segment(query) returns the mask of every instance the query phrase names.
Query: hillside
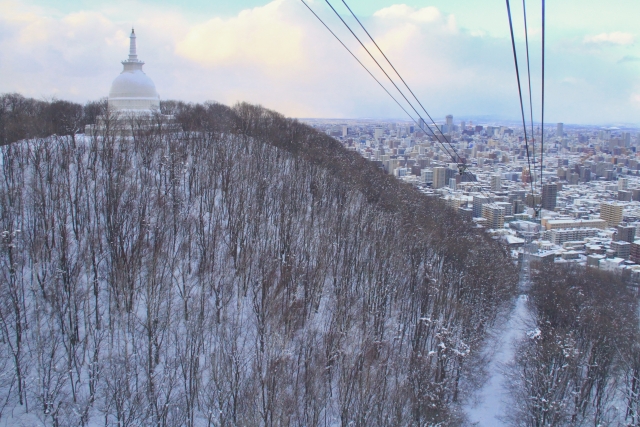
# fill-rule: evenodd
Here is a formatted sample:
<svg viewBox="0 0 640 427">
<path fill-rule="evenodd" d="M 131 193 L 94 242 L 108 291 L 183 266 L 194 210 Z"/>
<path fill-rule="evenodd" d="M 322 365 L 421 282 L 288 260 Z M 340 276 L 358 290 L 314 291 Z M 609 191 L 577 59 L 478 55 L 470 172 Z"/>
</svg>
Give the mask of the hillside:
<svg viewBox="0 0 640 427">
<path fill-rule="evenodd" d="M 0 313 L 1 317 L 0 372 L 0 422 L 57 425 L 267 426 L 276 425 L 457 425 L 463 420 L 456 403 L 465 392 L 459 381 L 501 307 L 511 299 L 517 279 L 516 270 L 501 247 L 457 218 L 453 211 L 383 173 L 330 138 L 298 122 L 259 107 L 243 104 L 230 108 L 217 104 L 193 105 L 165 101 L 162 112 L 176 115 L 183 131 L 144 130 L 131 120 L 132 137 L 105 130 L 96 134 L 42 137 L 26 133 L 31 139 L 6 145 L 1 148 L 0 217 L 2 231 Z"/>
</svg>

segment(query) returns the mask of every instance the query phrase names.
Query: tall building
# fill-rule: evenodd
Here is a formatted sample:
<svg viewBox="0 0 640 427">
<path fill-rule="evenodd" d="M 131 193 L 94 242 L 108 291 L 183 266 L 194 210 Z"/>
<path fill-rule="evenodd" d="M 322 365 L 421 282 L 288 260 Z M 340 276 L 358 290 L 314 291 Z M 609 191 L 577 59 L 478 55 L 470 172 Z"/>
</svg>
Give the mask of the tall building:
<svg viewBox="0 0 640 427">
<path fill-rule="evenodd" d="M 380 142 L 380 138 L 382 138 L 383 134 L 383 129 L 380 127 L 376 127 L 374 130 L 374 140 L 375 138 L 376 142 Z"/>
<path fill-rule="evenodd" d="M 627 190 L 619 190 L 618 193 L 618 201 L 623 201 L 630 202 L 632 199 L 632 192 Z"/>
<path fill-rule="evenodd" d="M 616 226 L 617 230 L 615 237 L 615 241 L 624 241 L 632 244 L 635 240 L 636 228 L 637 227 L 628 225 L 626 223 L 622 223 Z"/>
<path fill-rule="evenodd" d="M 513 207 L 512 203 L 506 202 L 495 202 L 495 206 L 496 205 L 503 208 L 504 210 L 504 215 L 507 216 L 512 216 L 513 214 Z"/>
<path fill-rule="evenodd" d="M 601 204 L 600 209 L 600 218 L 606 221 L 609 227 L 615 227 L 622 221 L 623 211 L 623 206 L 616 203 L 605 203 L 607 202 Z"/>
<path fill-rule="evenodd" d="M 630 257 L 629 259 L 633 262 L 640 264 L 640 240 L 632 242 L 630 248 Z"/>
<path fill-rule="evenodd" d="M 554 210 L 556 208 L 557 198 L 557 184 L 553 183 L 547 183 L 542 186 L 542 209 L 550 210 Z"/>
<path fill-rule="evenodd" d="M 491 177 L 491 190 L 495 192 L 496 191 L 501 191 L 502 187 L 501 176 L 499 175 L 494 175 L 492 176 Z"/>
<path fill-rule="evenodd" d="M 564 133 L 563 127 L 563 123 L 557 123 L 557 127 L 556 134 L 557 137 L 563 137 Z"/>
<path fill-rule="evenodd" d="M 473 198 L 473 217 L 477 218 L 482 217 L 482 206 L 485 204 L 490 203 L 490 199 L 488 197 L 481 195 L 474 195 Z"/>
<path fill-rule="evenodd" d="M 504 208 L 499 206 L 494 203 L 487 203 L 482 205 L 482 217 L 487 220 L 487 227 L 494 229 L 504 228 L 504 220 L 505 212 Z"/>
<path fill-rule="evenodd" d="M 536 208 L 537 206 L 541 204 L 541 194 L 537 193 L 533 195 L 529 192 L 525 197 L 525 202 L 528 207 L 532 208 Z"/>
<path fill-rule="evenodd" d="M 446 124 L 448 131 L 448 133 L 451 133 L 453 130 L 453 116 L 451 115 L 447 115 L 446 118 Z"/>
<path fill-rule="evenodd" d="M 622 178 L 622 177 L 618 179 L 618 190 L 627 190 L 628 188 L 628 178 Z"/>
<path fill-rule="evenodd" d="M 159 111 L 160 105 L 160 99 L 153 82 L 142 70 L 144 62 L 138 59 L 135 33 L 133 28 L 130 35 L 130 46 L 128 59 L 122 62 L 123 70 L 119 76 L 113 81 L 109 94 L 108 101 L 108 105 L 111 110 L 132 112 L 139 113 L 150 113 L 153 111 Z"/>
<path fill-rule="evenodd" d="M 427 168 L 421 170 L 421 178 L 423 183 L 425 184 L 432 183 L 433 181 L 433 170 L 429 168 Z"/>
<path fill-rule="evenodd" d="M 426 123 L 424 119 L 423 118 L 419 118 L 418 125 L 419 123 L 419 128 L 426 132 Z"/>
<path fill-rule="evenodd" d="M 435 189 L 441 188 L 446 186 L 446 168 L 442 167 L 434 167 L 433 170 L 433 183 L 432 188 Z"/>
</svg>

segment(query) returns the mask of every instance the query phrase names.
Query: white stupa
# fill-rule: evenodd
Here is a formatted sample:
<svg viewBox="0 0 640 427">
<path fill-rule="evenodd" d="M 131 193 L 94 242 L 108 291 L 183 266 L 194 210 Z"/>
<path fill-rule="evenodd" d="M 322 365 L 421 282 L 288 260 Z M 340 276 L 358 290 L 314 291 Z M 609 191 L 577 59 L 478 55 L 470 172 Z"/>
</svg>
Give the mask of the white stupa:
<svg viewBox="0 0 640 427">
<path fill-rule="evenodd" d="M 113 111 L 117 111 L 130 112 L 144 114 L 159 110 L 160 106 L 160 99 L 153 82 L 142 70 L 144 62 L 139 60 L 137 56 L 136 45 L 136 36 L 133 28 L 130 37 L 130 45 L 129 58 L 122 62 L 123 66 L 123 70 L 119 76 L 113 81 L 109 94 L 108 101 L 109 108 Z"/>
</svg>

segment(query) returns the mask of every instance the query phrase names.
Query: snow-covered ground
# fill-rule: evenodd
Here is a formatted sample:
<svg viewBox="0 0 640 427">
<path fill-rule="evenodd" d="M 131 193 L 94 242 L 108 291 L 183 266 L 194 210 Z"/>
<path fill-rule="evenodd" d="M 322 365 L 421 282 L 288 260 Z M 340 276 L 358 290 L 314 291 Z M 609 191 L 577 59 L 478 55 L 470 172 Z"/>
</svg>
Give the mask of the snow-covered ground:
<svg viewBox="0 0 640 427">
<path fill-rule="evenodd" d="M 490 357 L 490 362 L 488 368 L 487 380 L 482 388 L 477 391 L 477 395 L 466 404 L 465 411 L 472 426 L 480 427 L 498 427 L 507 425 L 503 418 L 509 405 L 506 366 L 513 361 L 517 342 L 523 339 L 531 321 L 529 309 L 527 307 L 527 295 L 521 294 L 517 299 L 505 323 L 496 326 L 487 343 L 485 351 Z"/>
</svg>

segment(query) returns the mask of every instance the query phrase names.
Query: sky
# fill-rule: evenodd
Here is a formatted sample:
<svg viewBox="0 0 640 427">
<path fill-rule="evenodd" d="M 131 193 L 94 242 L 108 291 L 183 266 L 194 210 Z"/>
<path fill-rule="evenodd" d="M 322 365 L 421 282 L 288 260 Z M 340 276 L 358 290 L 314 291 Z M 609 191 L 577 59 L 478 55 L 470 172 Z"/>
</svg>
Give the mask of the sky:
<svg viewBox="0 0 640 427">
<path fill-rule="evenodd" d="M 298 0 L 191 0 L 187 2 L 171 0 L 0 0 L 0 93 L 15 92 L 40 99 L 64 99 L 82 103 L 107 96 L 112 80 L 123 70 L 120 62 L 128 57 L 128 38 L 132 25 L 136 29 L 139 58 L 146 62 L 144 70 L 154 81 L 161 98 L 194 102 L 215 101 L 230 105 L 242 101 L 259 104 L 295 118 L 374 118 L 407 119 L 405 114 Z M 454 119 L 485 118 L 516 120 L 520 117 L 520 105 L 505 2 L 497 0 L 351 0 L 347 1 L 434 119 L 442 120 L 446 114 L 454 114 Z M 640 124 L 640 55 L 637 19 L 640 14 L 640 1 L 565 0 L 546 3 L 545 121 L 578 124 L 611 125 Z M 533 112 L 535 122 L 541 119 L 541 1 L 527 1 Z M 383 83 L 386 79 L 323 0 L 307 0 L 309 4 Z M 528 107 L 522 2 L 511 2 L 525 101 Z M 329 0 L 355 31 L 357 25 L 341 0 Z"/>
</svg>

